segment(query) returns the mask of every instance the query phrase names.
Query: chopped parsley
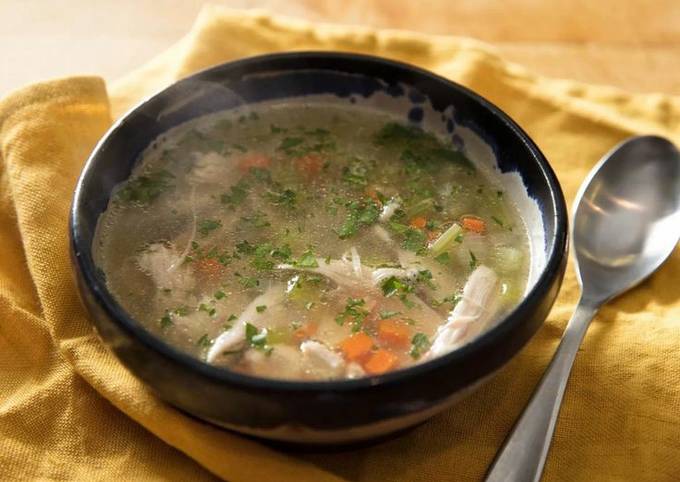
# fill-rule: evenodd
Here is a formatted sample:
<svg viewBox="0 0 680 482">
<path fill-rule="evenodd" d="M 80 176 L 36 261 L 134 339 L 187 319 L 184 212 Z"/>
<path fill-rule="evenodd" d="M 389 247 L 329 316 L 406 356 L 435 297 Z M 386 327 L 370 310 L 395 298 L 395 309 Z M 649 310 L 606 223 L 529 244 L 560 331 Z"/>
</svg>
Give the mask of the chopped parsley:
<svg viewBox="0 0 680 482">
<path fill-rule="evenodd" d="M 216 300 L 220 300 L 226 297 L 226 295 L 224 291 L 220 290 L 218 290 L 213 295 Z"/>
<path fill-rule="evenodd" d="M 251 263 L 256 269 L 261 270 L 271 270 L 274 266 L 274 262 L 270 259 L 273 248 L 270 243 L 262 243 L 256 247 L 253 253 L 253 258 Z"/>
<path fill-rule="evenodd" d="M 504 225 L 503 221 L 498 218 L 494 216 L 491 216 L 491 219 L 497 224 L 501 227 L 505 226 Z"/>
<path fill-rule="evenodd" d="M 259 314 L 260 313 L 264 312 L 267 308 L 267 306 L 265 305 L 258 305 L 257 307 L 256 305 L 256 310 Z"/>
<path fill-rule="evenodd" d="M 410 356 L 415 359 L 419 359 L 425 351 L 429 348 L 430 344 L 428 337 L 423 333 L 416 333 L 413 337 L 411 341 L 411 348 L 409 352 Z"/>
<path fill-rule="evenodd" d="M 239 282 L 241 286 L 248 289 L 255 288 L 259 286 L 259 281 L 257 278 L 246 276 L 244 276 L 239 273 L 234 273 L 235 276 L 239 278 Z"/>
<path fill-rule="evenodd" d="M 198 222 L 198 231 L 201 235 L 206 236 L 211 232 L 221 227 L 222 225 L 221 221 L 217 220 L 210 219 L 206 219 Z"/>
<path fill-rule="evenodd" d="M 380 210 L 377 204 L 372 201 L 350 201 L 346 206 L 348 212 L 345 221 L 337 231 L 338 236 L 342 239 L 346 239 L 355 235 L 360 227 L 365 226 L 369 226 L 377 222 L 379 218 Z"/>
<path fill-rule="evenodd" d="M 441 162 L 453 162 L 473 171 L 474 167 L 464 155 L 450 147 L 445 146 L 436 136 L 416 126 L 402 124 L 395 122 L 387 122 L 374 136 L 373 142 L 379 146 L 402 149 L 402 160 L 408 161 L 407 167 L 418 169 L 423 168 L 433 171 Z"/>
<path fill-rule="evenodd" d="M 210 339 L 207 333 L 202 335 L 199 339 L 196 344 L 198 346 L 202 348 L 206 348 L 210 347 L 213 343 L 213 340 Z"/>
<path fill-rule="evenodd" d="M 229 193 L 225 193 L 221 195 L 220 200 L 222 204 L 231 205 L 229 206 L 233 207 L 237 206 L 243 203 L 247 196 L 249 187 L 245 182 L 241 181 L 231 187 Z"/>
<path fill-rule="evenodd" d="M 348 298 L 346 304 L 344 311 L 335 318 L 336 323 L 342 326 L 346 322 L 350 322 L 352 332 L 357 332 L 361 330 L 364 321 L 369 313 L 365 307 L 365 300 L 362 298 Z"/>
<path fill-rule="evenodd" d="M 227 319 L 227 321 L 232 321 L 237 320 L 238 317 L 235 314 L 231 314 Z"/>
<path fill-rule="evenodd" d="M 444 298 L 440 301 L 433 301 L 432 305 L 436 306 L 440 306 L 447 303 L 450 303 L 452 308 L 456 306 L 460 301 L 463 297 L 459 294 L 453 294 Z"/>
<path fill-rule="evenodd" d="M 125 202 L 135 203 L 147 205 L 154 201 L 162 192 L 174 186 L 170 183 L 175 176 L 167 170 L 157 170 L 131 179 L 126 184 L 118 193 L 118 199 Z"/>
<path fill-rule="evenodd" d="M 478 261 L 474 253 L 470 250 L 469 251 L 470 261 L 469 263 L 470 269 L 474 270 L 477 266 L 478 265 Z"/>
<path fill-rule="evenodd" d="M 432 273 L 428 270 L 420 270 L 415 280 L 411 281 L 401 279 L 395 276 L 392 276 L 383 281 L 381 285 L 381 289 L 385 297 L 397 296 L 408 308 L 414 307 L 414 303 L 408 299 L 408 295 L 414 292 L 416 284 L 421 282 L 426 283 L 429 287 L 434 287 L 432 280 Z"/>
<path fill-rule="evenodd" d="M 314 254 L 311 249 L 309 249 L 303 253 L 299 259 L 294 262 L 294 266 L 302 268 L 314 268 L 318 267 L 318 262 Z"/>
<path fill-rule="evenodd" d="M 436 261 L 444 265 L 448 265 L 450 262 L 450 257 L 449 253 L 445 251 L 438 255 L 434 257 L 435 261 Z"/>
<path fill-rule="evenodd" d="M 287 154 L 291 155 L 294 147 L 298 146 L 303 143 L 304 143 L 304 139 L 300 137 L 284 137 L 281 142 L 277 149 L 283 151 Z"/>
<path fill-rule="evenodd" d="M 212 317 L 216 315 L 216 310 L 214 307 L 204 304 L 206 303 L 201 303 L 199 306 L 198 311 L 202 311 L 207 313 L 207 314 Z"/>
<path fill-rule="evenodd" d="M 270 255 L 275 258 L 283 261 L 287 261 L 291 258 L 292 252 L 290 246 L 286 244 L 279 247 L 275 247 L 271 250 Z"/>
<path fill-rule="evenodd" d="M 397 311 L 393 311 L 385 310 L 379 313 L 381 319 L 387 319 L 392 318 L 401 314 L 401 313 Z"/>
<path fill-rule="evenodd" d="M 260 211 L 257 211 L 250 216 L 245 217 L 241 217 L 241 220 L 245 223 L 253 227 L 258 228 L 262 228 L 271 226 L 271 224 L 268 220 L 266 214 Z"/>
<path fill-rule="evenodd" d="M 418 253 L 425 249 L 425 244 L 427 239 L 426 235 L 423 231 L 416 229 L 412 228 L 408 228 L 404 233 L 404 238 L 402 242 L 402 248 Z"/>
<path fill-rule="evenodd" d="M 254 253 L 256 249 L 256 247 L 246 240 L 244 240 L 236 244 L 236 250 L 239 254 L 250 255 Z"/>
<path fill-rule="evenodd" d="M 354 186 L 363 187 L 369 183 L 367 178 L 369 173 L 375 166 L 375 161 L 370 161 L 359 158 L 355 158 L 350 161 L 348 165 L 343 168 L 342 173 L 342 178 L 344 182 Z"/>
<path fill-rule="evenodd" d="M 170 313 L 166 312 L 161 318 L 159 322 L 161 329 L 165 329 L 173 325 L 174 323 L 171 317 Z"/>
<path fill-rule="evenodd" d="M 265 193 L 266 197 L 274 204 L 290 208 L 292 208 L 296 205 L 297 199 L 297 193 L 290 189 L 284 189 L 282 190 L 270 190 Z"/>
<path fill-rule="evenodd" d="M 267 344 L 267 338 L 268 332 L 266 328 L 260 330 L 255 326 L 250 323 L 246 323 L 245 328 L 245 335 L 246 341 L 250 347 L 251 347 L 264 352 L 265 354 L 269 355 L 273 349 L 272 347 Z"/>
</svg>

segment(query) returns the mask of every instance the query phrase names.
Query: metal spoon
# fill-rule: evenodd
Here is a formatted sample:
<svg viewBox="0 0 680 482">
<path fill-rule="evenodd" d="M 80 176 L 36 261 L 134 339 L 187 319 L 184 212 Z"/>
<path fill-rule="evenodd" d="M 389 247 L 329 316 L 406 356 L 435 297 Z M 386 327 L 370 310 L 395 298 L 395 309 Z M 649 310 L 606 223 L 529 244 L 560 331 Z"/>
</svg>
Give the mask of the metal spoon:
<svg viewBox="0 0 680 482">
<path fill-rule="evenodd" d="M 586 178 L 575 199 L 573 219 L 572 244 L 575 255 L 577 277 L 582 289 L 581 297 L 553 359 L 523 413 L 499 452 L 486 477 L 486 482 L 537 482 L 541 477 L 568 379 L 577 351 L 592 319 L 601 305 L 635 286 L 653 273 L 673 251 L 680 237 L 680 153 L 670 141 L 654 136 L 641 136 L 626 140 L 604 156 Z"/>
</svg>

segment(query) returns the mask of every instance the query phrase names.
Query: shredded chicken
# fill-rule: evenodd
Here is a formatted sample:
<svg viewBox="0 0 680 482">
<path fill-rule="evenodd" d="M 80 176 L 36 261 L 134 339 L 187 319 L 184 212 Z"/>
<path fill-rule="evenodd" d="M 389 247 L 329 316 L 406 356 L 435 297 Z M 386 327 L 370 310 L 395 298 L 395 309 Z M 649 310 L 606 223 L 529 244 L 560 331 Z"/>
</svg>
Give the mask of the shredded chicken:
<svg viewBox="0 0 680 482">
<path fill-rule="evenodd" d="M 345 362 L 342 356 L 332 350 L 324 344 L 317 341 L 304 341 L 300 346 L 300 348 L 306 367 L 311 371 L 317 371 L 326 374 L 337 375 L 344 371 L 345 366 Z"/>
<path fill-rule="evenodd" d="M 218 182 L 222 179 L 230 179 L 232 173 L 236 168 L 235 163 L 231 162 L 221 155 L 215 152 L 210 152 L 205 154 L 201 153 L 195 153 L 193 166 L 189 174 L 190 181 L 201 183 L 211 183 Z"/>
<path fill-rule="evenodd" d="M 356 362 L 352 362 L 347 365 L 346 370 L 346 375 L 348 379 L 352 379 L 364 377 L 366 374 L 363 368 Z"/>
<path fill-rule="evenodd" d="M 499 291 L 499 280 L 494 271 L 485 266 L 479 266 L 470 276 L 463 290 L 462 298 L 450 314 L 445 324 L 438 329 L 431 347 L 422 360 L 428 360 L 454 350 L 462 345 L 483 330 L 493 315 Z"/>
<path fill-rule="evenodd" d="M 371 280 L 370 274 L 368 274 L 371 270 L 364 267 L 361 268 L 358 273 L 354 270 L 352 261 L 346 260 L 332 260 L 328 263 L 322 258 L 317 258 L 317 262 L 318 266 L 314 268 L 303 268 L 288 264 L 279 264 L 276 268 L 280 270 L 291 270 L 313 272 L 319 274 L 328 278 L 340 286 L 348 288 L 364 288 L 368 287 L 371 291 L 374 289 Z"/>
<path fill-rule="evenodd" d="M 195 279 L 193 273 L 186 265 L 182 265 L 183 257 L 179 254 L 173 248 L 161 243 L 156 243 L 148 246 L 146 250 L 139 254 L 137 259 L 137 263 L 141 270 L 150 276 L 157 287 L 167 289 L 191 290 L 195 285 Z"/>
<path fill-rule="evenodd" d="M 379 216 L 380 221 L 388 221 L 395 213 L 401 206 L 401 201 L 397 198 L 391 198 L 383 207 Z"/>
<path fill-rule="evenodd" d="M 405 269 L 403 268 L 378 268 L 374 270 L 371 275 L 374 285 L 379 286 L 387 279 L 393 276 L 402 279 L 412 280 L 416 278 L 420 270 L 414 267 Z"/>
<path fill-rule="evenodd" d="M 257 315 L 257 306 L 264 305 L 271 307 L 277 305 L 283 301 L 285 296 L 285 292 L 282 286 L 278 284 L 272 284 L 264 293 L 256 297 L 249 303 L 241 314 L 234 322 L 231 328 L 218 336 L 209 350 L 206 357 L 207 363 L 215 363 L 225 352 L 229 352 L 241 349 L 245 343 L 245 324 L 252 321 Z"/>
</svg>

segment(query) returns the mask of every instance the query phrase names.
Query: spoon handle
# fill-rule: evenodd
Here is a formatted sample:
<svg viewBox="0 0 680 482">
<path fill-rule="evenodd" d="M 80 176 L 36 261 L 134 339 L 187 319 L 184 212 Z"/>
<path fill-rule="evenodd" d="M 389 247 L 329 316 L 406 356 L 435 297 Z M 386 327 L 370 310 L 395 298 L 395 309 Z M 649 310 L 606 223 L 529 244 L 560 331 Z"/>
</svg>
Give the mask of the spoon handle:
<svg viewBox="0 0 680 482">
<path fill-rule="evenodd" d="M 568 323 L 558 348 L 543 377 L 524 411 L 498 453 L 486 477 L 486 482 L 538 482 L 541 477 L 565 390 L 572 366 L 582 340 L 591 321 L 597 311 L 598 307 L 581 299 L 572 317 Z"/>
</svg>

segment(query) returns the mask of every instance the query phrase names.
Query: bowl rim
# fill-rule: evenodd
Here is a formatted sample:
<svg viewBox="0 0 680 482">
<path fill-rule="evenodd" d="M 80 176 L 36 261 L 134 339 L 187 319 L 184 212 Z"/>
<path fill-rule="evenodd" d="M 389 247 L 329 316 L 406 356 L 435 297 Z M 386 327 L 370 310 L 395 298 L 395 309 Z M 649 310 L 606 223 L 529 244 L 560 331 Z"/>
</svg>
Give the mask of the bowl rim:
<svg viewBox="0 0 680 482">
<path fill-rule="evenodd" d="M 141 100 L 115 121 L 96 145 L 82 168 L 74 192 L 69 218 L 70 246 L 75 264 L 84 280 L 83 284 L 106 315 L 148 348 L 202 376 L 217 382 L 258 390 L 271 390 L 295 393 L 329 391 L 342 392 L 396 384 L 421 376 L 472 356 L 490 346 L 520 325 L 529 306 L 537 305 L 547 295 L 554 278 L 559 276 L 567 248 L 568 215 L 563 194 L 555 173 L 536 144 L 520 126 L 498 107 L 470 89 L 427 70 L 408 63 L 371 55 L 329 51 L 299 51 L 252 56 L 215 65 L 178 80 Z M 552 245 L 546 256 L 546 262 L 534 285 L 516 306 L 493 327 L 458 349 L 423 363 L 379 375 L 360 378 L 317 381 L 292 380 L 258 377 L 212 365 L 176 348 L 155 335 L 126 312 L 95 274 L 97 270 L 92 255 L 92 248 L 83 238 L 78 220 L 80 207 L 83 202 L 83 192 L 102 149 L 128 119 L 148 102 L 180 84 L 226 69 L 240 69 L 255 64 L 287 59 L 301 61 L 300 70 L 333 70 L 325 67 L 314 67 L 313 60 L 338 60 L 366 62 L 398 69 L 442 84 L 446 88 L 455 90 L 489 111 L 523 143 L 547 184 L 554 209 L 554 229 L 547 237 L 548 245 Z M 521 350 L 527 339 L 515 352 Z"/>
</svg>

